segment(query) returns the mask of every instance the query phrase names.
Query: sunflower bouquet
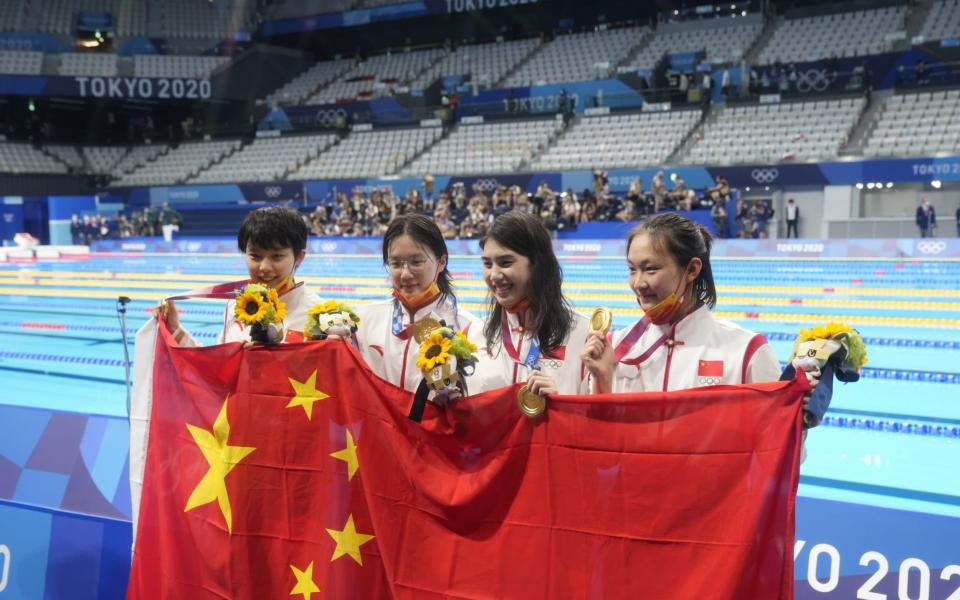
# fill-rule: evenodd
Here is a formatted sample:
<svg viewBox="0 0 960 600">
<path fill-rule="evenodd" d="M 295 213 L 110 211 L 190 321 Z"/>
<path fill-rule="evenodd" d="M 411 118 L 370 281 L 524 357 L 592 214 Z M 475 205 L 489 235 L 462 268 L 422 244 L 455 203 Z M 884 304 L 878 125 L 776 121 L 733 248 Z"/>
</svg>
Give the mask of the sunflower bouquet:
<svg viewBox="0 0 960 600">
<path fill-rule="evenodd" d="M 830 322 L 825 325 L 817 326 L 807 330 L 801 329 L 794 343 L 790 358 L 783 378 L 793 378 L 798 370 L 803 371 L 814 389 L 808 408 L 804 411 L 804 422 L 807 427 L 819 425 L 829 405 L 832 395 L 833 377 L 845 383 L 858 382 L 862 367 L 867 363 L 867 355 L 866 346 L 859 332 L 842 323 Z"/>
<path fill-rule="evenodd" d="M 428 333 L 420 344 L 416 364 L 423 374 L 427 388 L 434 392 L 433 402 L 443 405 L 446 401 L 466 395 L 464 380 L 466 376 L 472 373 L 477 360 L 477 346 L 468 340 L 461 331 L 455 331 L 449 327 L 441 326 Z"/>
<path fill-rule="evenodd" d="M 283 321 L 286 316 L 286 308 L 275 289 L 259 284 L 249 284 L 237 292 L 235 306 L 235 314 L 236 320 L 250 327 L 250 338 L 254 343 L 271 344 L 279 343 L 283 338 Z"/>
<path fill-rule="evenodd" d="M 343 337 L 349 337 L 357 331 L 360 320 L 358 316 L 349 305 L 330 300 L 313 306 L 308 311 L 308 318 L 303 332 L 305 340 L 322 340 L 331 335 L 337 335 Z"/>
</svg>

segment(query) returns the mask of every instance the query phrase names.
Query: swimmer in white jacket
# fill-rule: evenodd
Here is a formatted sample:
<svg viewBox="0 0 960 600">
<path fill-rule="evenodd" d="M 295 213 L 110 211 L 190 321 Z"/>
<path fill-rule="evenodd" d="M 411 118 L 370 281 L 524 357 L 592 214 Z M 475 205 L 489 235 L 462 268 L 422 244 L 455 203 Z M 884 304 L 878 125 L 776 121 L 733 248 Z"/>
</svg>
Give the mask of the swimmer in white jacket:
<svg viewBox="0 0 960 600">
<path fill-rule="evenodd" d="M 392 298 L 358 307 L 357 311 L 360 321 L 357 336 L 360 353 L 376 375 L 409 392 L 415 392 L 423 377 L 416 365 L 419 345 L 414 338 L 414 328 L 425 319 L 431 318 L 465 334 L 472 341 L 479 346 L 482 324 L 471 314 L 460 309 L 452 287 L 448 264 L 448 251 L 440 230 L 430 218 L 418 214 L 405 214 L 392 219 L 383 240 L 382 255 L 393 287 Z"/>
</svg>

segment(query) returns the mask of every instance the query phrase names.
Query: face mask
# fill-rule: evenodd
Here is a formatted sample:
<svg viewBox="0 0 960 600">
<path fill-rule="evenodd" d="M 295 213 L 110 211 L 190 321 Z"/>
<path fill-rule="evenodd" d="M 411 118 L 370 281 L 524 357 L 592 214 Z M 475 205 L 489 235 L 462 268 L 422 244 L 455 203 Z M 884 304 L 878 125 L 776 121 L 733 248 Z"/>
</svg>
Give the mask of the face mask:
<svg viewBox="0 0 960 600">
<path fill-rule="evenodd" d="M 440 290 L 437 283 L 433 281 L 427 289 L 413 296 L 404 296 L 398 289 L 394 288 L 393 293 L 394 297 L 398 300 L 409 310 L 416 310 L 428 304 L 440 294 Z"/>
<path fill-rule="evenodd" d="M 645 315 L 654 325 L 664 325 L 670 323 L 675 317 L 681 308 L 683 303 L 683 294 L 678 297 L 677 293 L 683 285 L 683 280 L 681 280 L 676 291 L 670 294 L 648 310 L 645 311 Z"/>
</svg>

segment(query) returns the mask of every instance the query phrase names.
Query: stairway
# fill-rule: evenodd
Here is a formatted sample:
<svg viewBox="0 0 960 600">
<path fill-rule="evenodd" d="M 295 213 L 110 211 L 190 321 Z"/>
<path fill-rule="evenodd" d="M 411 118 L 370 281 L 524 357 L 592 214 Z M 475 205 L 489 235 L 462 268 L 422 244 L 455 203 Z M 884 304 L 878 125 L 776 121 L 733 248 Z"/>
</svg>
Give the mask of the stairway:
<svg viewBox="0 0 960 600">
<path fill-rule="evenodd" d="M 862 156 L 871 135 L 875 128 L 887 99 L 895 93 L 891 90 L 881 90 L 872 92 L 867 108 L 862 113 L 846 146 L 838 152 L 840 156 Z"/>
<path fill-rule="evenodd" d="M 529 53 L 508 71 L 497 81 L 491 87 L 491 89 L 495 89 L 504 87 L 504 83 L 515 73 L 521 69 L 552 42 L 544 42 L 546 43 L 541 43 L 534 47 L 532 51 Z"/>
<path fill-rule="evenodd" d="M 720 117 L 725 107 L 722 105 L 711 104 L 709 110 L 701 119 L 690 131 L 678 145 L 676 149 L 666 158 L 665 163 L 670 165 L 683 164 L 689 155 L 693 147 L 698 143 L 707 127 L 717 121 Z"/>
</svg>

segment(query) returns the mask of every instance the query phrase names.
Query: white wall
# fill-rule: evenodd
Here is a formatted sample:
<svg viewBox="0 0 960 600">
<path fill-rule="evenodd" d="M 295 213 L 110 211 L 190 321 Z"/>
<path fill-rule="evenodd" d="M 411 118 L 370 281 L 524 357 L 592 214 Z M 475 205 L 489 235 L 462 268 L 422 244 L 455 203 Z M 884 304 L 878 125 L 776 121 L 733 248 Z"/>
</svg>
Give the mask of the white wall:
<svg viewBox="0 0 960 600">
<path fill-rule="evenodd" d="M 859 216 L 867 218 L 890 217 L 906 217 L 913 218 L 921 198 L 927 197 L 937 212 L 938 220 L 948 218 L 952 221 L 960 202 L 960 190 L 932 190 L 924 191 L 920 189 L 899 189 L 895 188 L 881 191 L 867 190 L 861 191 L 861 198 Z"/>
<path fill-rule="evenodd" d="M 776 217 L 780 224 L 780 235 L 785 237 L 787 232 L 786 219 L 786 205 L 788 199 L 793 198 L 799 210 L 798 234 L 800 238 L 821 238 L 821 225 L 823 221 L 824 203 L 824 194 L 823 190 L 811 191 L 795 191 L 783 190 L 781 197 L 781 202 L 777 209 Z"/>
<path fill-rule="evenodd" d="M 824 191 L 823 211 L 819 237 L 826 240 L 829 236 L 827 223 L 832 220 L 848 220 L 854 216 L 854 202 L 856 189 L 852 186 L 825 186 Z"/>
</svg>

